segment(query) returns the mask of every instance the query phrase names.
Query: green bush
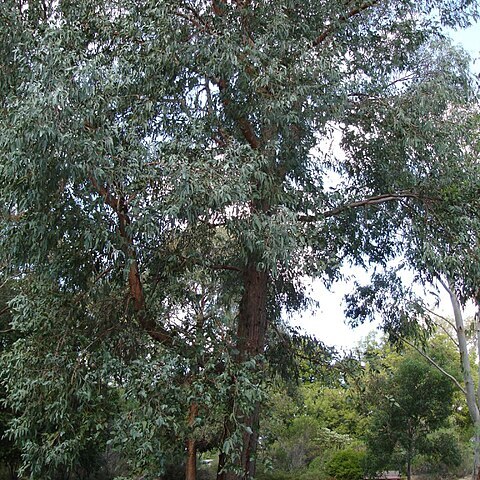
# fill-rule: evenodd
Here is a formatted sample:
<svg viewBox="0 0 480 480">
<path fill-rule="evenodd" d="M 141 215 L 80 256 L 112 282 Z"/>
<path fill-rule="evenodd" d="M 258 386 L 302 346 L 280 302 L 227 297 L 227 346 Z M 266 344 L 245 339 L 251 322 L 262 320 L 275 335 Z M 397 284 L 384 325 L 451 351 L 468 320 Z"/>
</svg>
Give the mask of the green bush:
<svg viewBox="0 0 480 480">
<path fill-rule="evenodd" d="M 324 478 L 319 472 L 313 471 L 308 471 L 298 476 L 296 480 L 323 480 Z"/>
<path fill-rule="evenodd" d="M 256 480 L 324 480 L 325 478 L 320 472 L 314 471 L 308 471 L 301 473 L 298 471 L 290 472 L 276 471 L 271 472 L 263 472 L 256 475 Z"/>
<path fill-rule="evenodd" d="M 364 476 L 364 468 L 365 452 L 352 449 L 345 449 L 335 453 L 325 466 L 325 470 L 327 475 L 338 480 L 361 480 Z"/>
<path fill-rule="evenodd" d="M 308 467 L 308 471 L 311 472 L 319 472 L 324 471 L 325 467 L 325 464 L 328 463 L 328 459 L 327 459 L 322 456 L 323 457 L 315 457 L 310 463 Z M 329 459 L 331 456 L 330 454 Z"/>
<path fill-rule="evenodd" d="M 278 471 L 274 471 L 276 472 L 266 472 L 258 473 L 256 477 L 257 480 L 298 480 L 298 476 L 294 473 L 289 473 Z"/>
</svg>

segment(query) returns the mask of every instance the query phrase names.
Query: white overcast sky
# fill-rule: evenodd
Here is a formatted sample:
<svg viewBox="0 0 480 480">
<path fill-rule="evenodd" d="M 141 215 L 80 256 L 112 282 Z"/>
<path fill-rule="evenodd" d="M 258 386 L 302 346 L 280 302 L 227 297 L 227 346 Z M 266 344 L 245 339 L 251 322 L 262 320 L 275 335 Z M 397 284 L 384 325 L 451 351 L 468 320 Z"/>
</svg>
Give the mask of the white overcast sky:
<svg viewBox="0 0 480 480">
<path fill-rule="evenodd" d="M 350 276 L 350 280 L 335 284 L 329 291 L 319 282 L 312 283 L 312 297 L 319 302 L 319 306 L 313 311 L 308 310 L 290 319 L 290 323 L 300 327 L 328 345 L 336 346 L 340 349 L 349 349 L 356 345 L 363 338 L 376 329 L 376 324 L 366 324 L 354 329 L 346 325 L 345 321 L 343 296 L 352 291 L 355 279 L 361 284 L 368 282 L 368 275 L 360 269 L 346 267 L 343 273 Z M 472 56 L 472 71 L 480 73 L 480 22 L 468 28 L 460 31 L 452 31 L 450 35 L 455 43 L 460 45 Z M 451 307 L 448 301 L 443 299 L 439 307 L 441 313 L 447 316 L 452 316 Z"/>
</svg>

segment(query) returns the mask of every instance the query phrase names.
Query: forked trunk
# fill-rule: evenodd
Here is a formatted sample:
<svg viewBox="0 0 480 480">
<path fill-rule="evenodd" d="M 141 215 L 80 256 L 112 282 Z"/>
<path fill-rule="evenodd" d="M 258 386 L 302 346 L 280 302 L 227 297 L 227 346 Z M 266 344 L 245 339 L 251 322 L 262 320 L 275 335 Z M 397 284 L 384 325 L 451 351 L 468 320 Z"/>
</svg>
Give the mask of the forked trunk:
<svg viewBox="0 0 480 480">
<path fill-rule="evenodd" d="M 257 270 L 255 264 L 250 264 L 244 272 L 244 291 L 240 305 L 237 335 L 238 340 L 237 347 L 238 352 L 237 359 L 239 363 L 263 353 L 265 345 L 265 339 L 267 327 L 267 320 L 266 309 L 268 274 Z M 254 477 L 256 464 L 255 459 L 258 439 L 259 417 L 259 405 L 256 405 L 251 413 L 247 414 L 240 411 L 234 411 L 235 415 L 246 428 L 242 436 L 242 444 L 237 465 L 238 473 L 228 472 L 225 469 L 227 459 L 225 454 L 220 454 L 217 480 L 248 480 Z M 225 424 L 223 441 L 233 433 L 234 426 L 228 417 Z"/>
</svg>

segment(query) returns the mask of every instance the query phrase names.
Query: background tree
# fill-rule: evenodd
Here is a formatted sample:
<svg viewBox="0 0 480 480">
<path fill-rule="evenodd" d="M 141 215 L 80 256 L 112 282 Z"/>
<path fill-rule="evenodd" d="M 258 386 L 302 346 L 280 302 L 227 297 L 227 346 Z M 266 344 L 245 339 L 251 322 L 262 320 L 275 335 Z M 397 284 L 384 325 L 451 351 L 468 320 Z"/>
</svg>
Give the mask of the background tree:
<svg viewBox="0 0 480 480">
<path fill-rule="evenodd" d="M 439 318 L 413 288 L 405 287 L 398 273 L 407 270 L 418 286 L 434 293 L 445 292 L 450 297 L 453 309 L 453 322 L 448 321 L 452 327 L 453 341 L 460 356 L 463 385 L 456 384 L 466 398 L 472 424 L 478 430 L 479 421 L 477 393 L 467 343 L 466 327 L 461 309 L 470 301 L 477 302 L 479 280 L 478 253 L 479 224 L 478 219 L 478 197 L 474 192 L 478 187 L 478 98 L 474 97 L 470 105 L 452 107 L 447 116 L 447 122 L 464 126 L 464 135 L 459 138 L 462 161 L 452 152 L 443 152 L 444 161 L 438 163 L 438 188 L 436 197 L 427 210 L 418 210 L 415 206 L 406 213 L 412 229 L 405 230 L 404 245 L 400 265 L 385 275 L 375 274 L 369 287 L 360 287 L 350 299 L 349 315 L 363 322 L 374 310 L 384 316 L 384 328 L 395 338 L 403 338 L 405 342 L 405 335 L 425 337 L 438 322 Z M 473 478 L 480 476 L 480 437 L 475 434 L 473 469 Z"/>
<path fill-rule="evenodd" d="M 450 380 L 432 367 L 426 360 L 412 355 L 401 360 L 381 391 L 377 392 L 380 400 L 373 415 L 367 440 L 370 456 L 370 464 L 375 472 L 393 465 L 404 466 L 409 480 L 412 474 L 412 462 L 417 455 L 423 453 L 433 454 L 442 444 L 435 441 L 430 435 L 444 425 L 452 412 L 454 386 Z M 443 457 L 444 462 L 459 463 L 458 448 L 452 457 Z M 442 448 L 441 453 L 446 451 Z"/>
</svg>

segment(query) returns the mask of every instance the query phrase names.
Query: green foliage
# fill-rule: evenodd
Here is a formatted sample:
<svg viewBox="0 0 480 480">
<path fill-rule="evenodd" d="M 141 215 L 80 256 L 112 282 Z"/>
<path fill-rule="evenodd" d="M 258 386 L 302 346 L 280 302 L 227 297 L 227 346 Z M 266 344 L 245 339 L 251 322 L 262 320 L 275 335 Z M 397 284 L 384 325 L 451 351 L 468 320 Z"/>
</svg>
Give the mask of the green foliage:
<svg viewBox="0 0 480 480">
<path fill-rule="evenodd" d="M 388 376 L 378 379 L 371 386 L 374 390 L 372 401 L 367 408 L 371 408 L 370 424 L 366 438 L 368 449 L 368 466 L 372 473 L 386 469 L 406 469 L 418 454 L 428 455 L 433 458 L 437 455 L 451 453 L 452 457 L 443 459 L 445 465 L 454 465 L 458 457 L 457 450 L 449 449 L 440 441 L 443 436 L 438 429 L 446 426 L 452 411 L 454 384 L 449 378 L 436 369 L 417 353 L 408 351 L 399 358 Z"/>
<path fill-rule="evenodd" d="M 7 406 L 5 402 L 7 395 L 5 387 L 0 382 L 0 469 L 4 466 L 11 474 L 16 471 L 21 461 L 21 451 L 8 435 L 7 432 L 10 422 L 14 419 L 14 414 L 11 407 Z M 12 318 L 10 312 L 9 303 L 15 295 L 15 282 L 6 281 L 1 275 L 0 278 L 0 359 L 5 353 L 18 338 L 18 333 L 11 328 L 11 322 Z"/>
<path fill-rule="evenodd" d="M 322 480 L 323 477 L 319 476 L 317 473 L 309 472 L 300 473 L 296 472 L 294 473 L 276 472 L 271 474 L 262 473 L 257 476 L 258 480 L 318 480 Z"/>
<path fill-rule="evenodd" d="M 465 25 L 478 14 L 478 2 L 445 0 L 386 2 L 277 1 L 233 2 L 126 0 L 73 2 L 69 0 L 6 0 L 0 4 L 0 262 L 3 277 L 22 282 L 8 302 L 15 337 L 1 354 L 3 396 L 13 417 L 8 430 L 23 452 L 23 472 L 34 478 L 50 478 L 58 471 L 69 474 L 94 445 L 110 448 L 125 456 L 130 476 L 157 476 L 182 454 L 186 438 L 196 437 L 204 449 L 216 447 L 238 461 L 244 440 L 254 433 L 247 420 L 265 398 L 265 356 L 279 370 L 283 351 L 291 351 L 292 343 L 267 333 L 267 349 L 256 327 L 278 324 L 283 311 L 297 311 L 308 305 L 304 277 L 309 276 L 331 281 L 339 277 L 342 262 L 385 264 L 411 246 L 410 263 L 428 274 L 442 266 L 470 268 L 463 293 L 471 292 L 476 273 L 470 247 L 478 236 L 478 162 L 472 161 L 468 142 L 472 135 L 471 109 L 474 88 L 466 56 L 443 39 L 440 27 Z M 327 416 L 308 427 L 302 414 L 289 425 L 290 442 L 304 434 L 302 463 L 315 457 L 324 438 L 340 438 L 359 426 L 341 395 L 333 394 L 324 404 L 340 401 L 342 415 L 329 408 Z M 248 271 L 267 283 L 252 296 L 247 338 L 241 338 L 250 283 Z M 186 415 L 192 402 L 200 404 L 200 416 L 189 426 Z M 313 353 L 328 363 L 330 353 L 313 342 Z M 342 158 L 330 147 L 341 129 Z M 443 243 L 453 248 L 447 255 L 436 255 Z M 332 186 L 329 178 L 334 170 L 342 179 Z M 389 313 L 405 312 L 389 303 Z M 318 373 L 305 368 L 310 378 Z"/>
<path fill-rule="evenodd" d="M 344 385 L 338 385 L 335 387 L 325 387 L 318 382 L 307 384 L 301 389 L 304 396 L 306 412 L 311 416 L 319 419 L 325 428 L 339 435 L 338 439 L 331 438 L 328 440 L 337 446 L 341 446 L 347 441 L 349 435 L 361 433 L 362 427 L 362 420 L 359 416 L 357 411 L 355 402 L 348 387 Z M 343 442 L 340 436 L 344 435 Z"/>
<path fill-rule="evenodd" d="M 454 429 L 450 428 L 438 430 L 429 435 L 426 440 L 424 450 L 424 454 L 432 464 L 434 466 L 440 471 L 446 468 L 459 467 L 462 462 L 462 453 L 458 437 Z"/>
<path fill-rule="evenodd" d="M 387 342 L 370 339 L 365 341 L 358 352 L 329 366 L 333 377 L 336 370 L 341 382 L 325 386 L 322 379 L 299 384 L 296 390 L 290 389 L 288 395 L 280 382 L 271 386 L 269 407 L 262 421 L 262 442 L 260 478 L 270 479 L 283 478 L 309 478 L 316 479 L 337 478 L 343 474 L 364 478 L 365 471 L 372 475 L 382 470 L 403 470 L 409 460 L 416 473 L 464 475 L 466 454 L 470 447 L 471 431 L 462 416 L 466 409 L 465 400 L 456 392 L 454 383 L 412 348 L 397 349 Z M 455 350 L 446 334 L 436 333 L 425 347 L 429 356 L 451 375 L 461 375 Z M 344 368 L 348 365 L 348 375 Z"/>
<path fill-rule="evenodd" d="M 271 469 L 271 478 L 276 478 L 277 473 L 288 478 L 327 479 L 326 466 L 330 460 L 340 449 L 362 447 L 358 437 L 363 431 L 360 426 L 364 420 L 358 412 L 354 394 L 344 380 L 351 377 L 346 375 L 345 366 L 354 367 L 350 359 L 339 358 L 335 362 L 325 366 L 329 371 L 329 378 L 337 378 L 337 382 L 330 382 L 328 388 L 324 383 L 324 377 L 320 374 L 317 380 L 311 379 L 306 383 L 300 383 L 295 390 L 290 390 L 289 396 L 280 383 L 274 385 L 269 395 L 270 400 L 269 407 L 261 423 L 262 449 L 260 458 L 263 466 L 262 477 L 268 478 Z M 356 369 L 351 367 L 352 376 Z"/>
<path fill-rule="evenodd" d="M 337 480 L 360 480 L 364 478 L 365 466 L 365 452 L 352 449 L 344 449 L 346 450 L 341 450 L 335 453 L 326 465 L 326 473 L 331 477 Z"/>
<path fill-rule="evenodd" d="M 293 419 L 275 444 L 271 447 L 273 460 L 275 467 L 286 471 L 298 470 L 306 467 L 314 457 L 319 454 L 323 443 L 320 438 L 321 428 L 318 421 L 316 422 L 312 417 L 303 415 Z"/>
<path fill-rule="evenodd" d="M 294 478 L 298 478 L 298 476 L 293 476 L 295 475 L 299 475 L 296 473 L 294 474 L 277 471 L 274 473 L 267 473 L 263 472 L 258 474 L 257 476 L 258 480 L 293 480 Z"/>
</svg>

